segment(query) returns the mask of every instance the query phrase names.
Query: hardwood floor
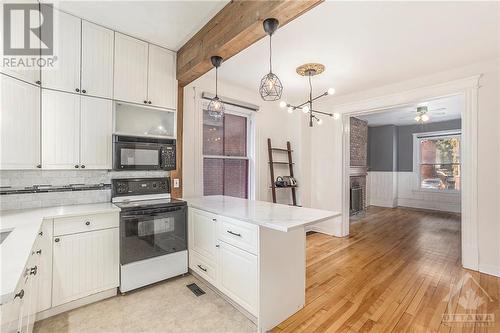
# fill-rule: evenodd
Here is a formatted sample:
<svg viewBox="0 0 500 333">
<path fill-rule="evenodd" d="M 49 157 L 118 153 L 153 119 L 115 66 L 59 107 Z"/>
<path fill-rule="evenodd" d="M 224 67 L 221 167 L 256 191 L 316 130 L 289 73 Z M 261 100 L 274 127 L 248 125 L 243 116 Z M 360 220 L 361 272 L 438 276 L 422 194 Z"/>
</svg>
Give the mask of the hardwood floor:
<svg viewBox="0 0 500 333">
<path fill-rule="evenodd" d="M 274 328 L 273 332 L 473 332 L 500 332 L 500 278 L 463 269 L 460 264 L 460 217 L 455 214 L 428 212 L 400 208 L 392 209 L 370 207 L 365 218 L 351 224 L 351 235 L 347 238 L 336 238 L 317 233 L 307 236 L 307 249 L 306 306 L 301 310 Z M 485 322 L 474 322 L 475 318 L 460 316 L 465 314 L 490 314 Z M 447 322 L 445 318 L 458 319 L 473 319 L 470 323 Z M 444 313 L 457 315 L 443 317 Z"/>
</svg>

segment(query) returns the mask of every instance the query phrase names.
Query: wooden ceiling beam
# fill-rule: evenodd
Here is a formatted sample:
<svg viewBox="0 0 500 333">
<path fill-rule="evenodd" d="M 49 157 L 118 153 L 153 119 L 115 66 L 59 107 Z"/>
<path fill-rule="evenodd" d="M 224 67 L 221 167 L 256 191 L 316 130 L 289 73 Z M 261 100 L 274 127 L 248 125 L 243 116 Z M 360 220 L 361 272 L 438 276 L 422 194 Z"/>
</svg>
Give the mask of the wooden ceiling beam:
<svg viewBox="0 0 500 333">
<path fill-rule="evenodd" d="M 177 51 L 177 78 L 179 85 L 183 87 L 208 72 L 212 67 L 210 56 L 219 55 L 226 60 L 240 52 L 266 35 L 263 29 L 262 22 L 267 18 L 272 17 L 277 18 L 282 26 L 311 9 L 324 0 L 232 0 L 199 31 Z"/>
</svg>

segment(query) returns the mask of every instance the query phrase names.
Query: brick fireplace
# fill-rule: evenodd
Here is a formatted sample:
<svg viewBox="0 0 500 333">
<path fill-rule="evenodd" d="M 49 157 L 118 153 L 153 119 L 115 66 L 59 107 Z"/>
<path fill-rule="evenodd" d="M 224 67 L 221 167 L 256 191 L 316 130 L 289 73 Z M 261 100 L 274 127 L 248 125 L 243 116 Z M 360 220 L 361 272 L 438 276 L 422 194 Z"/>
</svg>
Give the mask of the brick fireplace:
<svg viewBox="0 0 500 333">
<path fill-rule="evenodd" d="M 351 116 L 350 121 L 350 182 L 351 194 L 350 198 L 351 202 L 350 209 L 350 214 L 354 215 L 362 213 L 365 211 L 367 199 L 366 196 L 367 156 L 368 149 L 367 145 L 368 139 L 368 127 L 366 121 Z"/>
</svg>

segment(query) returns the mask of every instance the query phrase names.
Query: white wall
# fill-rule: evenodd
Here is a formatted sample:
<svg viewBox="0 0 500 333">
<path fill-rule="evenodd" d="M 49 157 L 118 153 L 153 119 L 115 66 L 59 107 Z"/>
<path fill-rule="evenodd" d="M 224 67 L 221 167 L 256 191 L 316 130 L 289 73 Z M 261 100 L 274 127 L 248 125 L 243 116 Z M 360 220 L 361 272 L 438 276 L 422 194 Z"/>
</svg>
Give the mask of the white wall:
<svg viewBox="0 0 500 333">
<path fill-rule="evenodd" d="M 398 184 L 397 173 L 395 172 L 369 171 L 367 177 L 367 205 L 373 205 L 375 206 L 392 208 L 398 205 L 397 199 L 398 191 Z"/>
<path fill-rule="evenodd" d="M 387 95 L 467 77 L 481 73 L 478 101 L 478 185 L 478 195 L 479 225 L 478 235 L 479 239 L 479 266 L 481 271 L 500 276 L 500 130 L 500 78 L 500 58 L 460 68 L 381 87 L 353 94 L 335 97 L 327 101 L 326 105 L 318 105 L 318 109 L 329 109 L 334 112 L 337 106 L 356 102 L 364 99 Z M 311 186 L 314 190 L 311 194 L 311 206 L 321 208 L 337 208 L 340 212 L 340 194 L 342 190 L 341 174 L 342 164 L 342 156 L 341 152 L 342 142 L 340 121 L 330 120 L 323 127 L 315 129 L 312 133 L 311 146 L 312 155 Z"/>
<path fill-rule="evenodd" d="M 253 91 L 219 81 L 219 95 L 261 106 L 260 110 L 255 113 L 255 181 L 255 196 L 256 200 L 272 201 L 270 186 L 270 175 L 268 161 L 267 138 L 271 138 L 273 146 L 285 148 L 287 139 L 291 142 L 295 163 L 295 175 L 299 182 L 298 199 L 300 204 L 302 186 L 308 183 L 302 179 L 302 156 L 301 144 L 302 130 L 299 123 L 301 119 L 300 115 L 296 114 L 291 115 L 279 107 L 278 102 L 266 102 L 262 101 L 256 89 Z M 184 88 L 184 120 L 183 180 L 183 193 L 184 197 L 203 195 L 202 178 L 202 122 L 200 102 L 202 92 L 214 93 L 215 81 L 209 73 Z M 277 190 L 278 203 L 291 203 L 291 190 Z M 288 167 L 278 166 L 275 170 L 275 176 L 281 175 L 288 175 Z M 286 154 L 281 157 L 286 160 Z"/>
</svg>

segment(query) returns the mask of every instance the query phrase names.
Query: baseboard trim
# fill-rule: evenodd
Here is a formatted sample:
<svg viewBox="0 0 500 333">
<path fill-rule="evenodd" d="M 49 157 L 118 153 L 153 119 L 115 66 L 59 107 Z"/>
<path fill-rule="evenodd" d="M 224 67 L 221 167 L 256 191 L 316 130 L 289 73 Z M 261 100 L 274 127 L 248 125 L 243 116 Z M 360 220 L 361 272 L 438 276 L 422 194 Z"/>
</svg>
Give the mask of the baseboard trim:
<svg viewBox="0 0 500 333">
<path fill-rule="evenodd" d="M 54 307 L 48 309 L 43 311 L 36 314 L 36 321 L 42 320 L 59 314 L 65 312 L 87 305 L 95 302 L 109 298 L 117 295 L 117 288 L 114 288 L 86 297 L 64 304 Z"/>
<path fill-rule="evenodd" d="M 479 267 L 479 271 L 482 273 L 498 277 L 500 277 L 500 267 L 491 265 L 481 265 L 480 263 Z"/>
</svg>

